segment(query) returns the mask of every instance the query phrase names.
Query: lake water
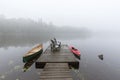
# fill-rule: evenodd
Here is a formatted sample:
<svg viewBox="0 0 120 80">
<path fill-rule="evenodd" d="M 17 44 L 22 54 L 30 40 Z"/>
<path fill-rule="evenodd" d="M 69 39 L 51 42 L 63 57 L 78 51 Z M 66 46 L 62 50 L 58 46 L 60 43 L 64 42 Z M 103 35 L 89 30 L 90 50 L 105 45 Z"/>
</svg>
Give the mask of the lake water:
<svg viewBox="0 0 120 80">
<path fill-rule="evenodd" d="M 66 43 L 64 44 L 72 45 L 79 49 L 81 53 L 80 67 L 79 70 L 71 70 L 72 74 L 73 74 L 73 78 L 76 80 L 119 80 L 120 78 L 120 42 L 120 38 L 108 38 L 93 37 L 89 38 L 82 39 L 66 40 L 60 40 L 63 44 Z M 13 45 L 11 47 L 10 45 L 2 46 L 0 48 L 0 80 L 39 80 L 39 76 L 41 71 L 40 69 L 37 69 L 36 70 L 34 62 L 33 64 L 25 73 L 23 70 L 24 64 L 22 61 L 22 56 L 34 46 L 38 43 L 38 42 L 33 44 L 27 45 L 18 46 L 22 44 L 17 44 L 17 47 Z M 97 56 L 101 54 L 103 54 L 104 58 L 105 59 L 101 60 Z M 48 46 L 49 42 L 47 42 L 45 43 L 44 44 L 45 49 Z"/>
</svg>

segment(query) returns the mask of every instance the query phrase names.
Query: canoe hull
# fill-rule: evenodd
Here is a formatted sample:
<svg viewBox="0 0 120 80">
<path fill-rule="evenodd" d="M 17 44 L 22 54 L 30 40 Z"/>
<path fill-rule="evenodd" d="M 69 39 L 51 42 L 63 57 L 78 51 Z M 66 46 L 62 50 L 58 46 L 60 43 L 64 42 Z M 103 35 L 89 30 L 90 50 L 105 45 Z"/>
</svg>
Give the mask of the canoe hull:
<svg viewBox="0 0 120 80">
<path fill-rule="evenodd" d="M 42 54 L 43 50 L 42 48 L 41 50 L 31 55 L 25 56 L 23 58 L 23 62 L 25 63 L 30 61 L 31 60 L 32 60 L 37 56 Z"/>
</svg>

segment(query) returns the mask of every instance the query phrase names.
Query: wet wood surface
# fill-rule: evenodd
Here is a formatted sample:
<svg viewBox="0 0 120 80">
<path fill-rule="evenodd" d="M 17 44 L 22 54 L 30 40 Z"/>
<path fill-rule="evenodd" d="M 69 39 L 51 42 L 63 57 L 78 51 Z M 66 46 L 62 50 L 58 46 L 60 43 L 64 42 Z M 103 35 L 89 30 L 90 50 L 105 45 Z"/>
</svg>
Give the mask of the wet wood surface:
<svg viewBox="0 0 120 80">
<path fill-rule="evenodd" d="M 61 46 L 60 50 L 54 51 L 55 52 L 51 51 L 50 47 L 48 47 L 45 51 L 36 62 L 36 68 L 42 68 L 43 70 L 40 75 L 40 80 L 73 80 L 72 77 L 71 73 L 70 72 L 70 66 L 76 67 L 76 65 L 78 69 L 79 63 L 79 62 L 74 55 L 70 50 L 68 45 L 61 45 Z"/>
<path fill-rule="evenodd" d="M 69 45 L 62 45 L 60 50 L 58 51 L 54 51 L 53 53 L 50 49 L 50 47 L 48 48 L 47 49 L 41 56 L 37 61 L 37 62 L 41 63 L 39 62 L 44 63 L 51 63 L 49 62 L 53 63 L 55 62 L 56 63 L 63 63 L 67 62 L 65 63 L 70 62 L 76 62 L 77 61 L 75 57 L 71 51 L 70 50 L 68 46 Z"/>
<path fill-rule="evenodd" d="M 40 75 L 40 80 L 73 80 L 72 77 L 71 72 L 70 74 L 70 70 L 67 63 L 47 63 L 44 68 Z"/>
</svg>

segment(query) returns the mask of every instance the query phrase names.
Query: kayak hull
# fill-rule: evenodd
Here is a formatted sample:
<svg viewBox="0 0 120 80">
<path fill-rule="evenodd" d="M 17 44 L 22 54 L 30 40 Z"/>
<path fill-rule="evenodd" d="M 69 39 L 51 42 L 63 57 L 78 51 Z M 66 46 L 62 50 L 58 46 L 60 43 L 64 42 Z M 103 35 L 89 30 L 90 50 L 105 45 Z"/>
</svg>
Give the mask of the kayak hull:
<svg viewBox="0 0 120 80">
<path fill-rule="evenodd" d="M 72 46 L 70 46 L 70 49 L 71 51 L 77 59 L 80 59 L 80 51 Z"/>
</svg>

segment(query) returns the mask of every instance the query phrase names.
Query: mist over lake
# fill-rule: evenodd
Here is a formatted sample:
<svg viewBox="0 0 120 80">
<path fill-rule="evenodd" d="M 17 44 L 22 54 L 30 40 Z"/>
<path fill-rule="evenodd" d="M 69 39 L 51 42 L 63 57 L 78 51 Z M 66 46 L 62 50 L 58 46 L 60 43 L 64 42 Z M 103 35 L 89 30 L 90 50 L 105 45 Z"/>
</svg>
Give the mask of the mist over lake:
<svg viewBox="0 0 120 80">
<path fill-rule="evenodd" d="M 48 24 L 44 22 L 40 21 L 37 21 L 39 22 L 29 19 L 24 19 L 22 18 L 18 19 L 12 18 L 14 19 L 7 19 L 4 17 L 0 17 L 0 41 L 1 45 L 0 45 L 1 47 L 16 46 L 26 46 L 31 44 L 32 45 L 39 43 L 42 43 L 47 41 L 55 37 L 58 38 L 65 39 L 82 38 L 86 38 L 90 36 L 91 34 L 91 32 L 86 28 L 79 28 L 69 27 L 71 28 L 66 27 L 62 26 L 64 27 L 58 27 L 54 25 L 51 23 Z"/>
<path fill-rule="evenodd" d="M 57 39 L 63 43 L 61 44 L 66 44 L 75 46 L 76 48 L 80 50 L 81 54 L 81 57 L 79 70 L 74 71 L 73 69 L 72 71 L 73 79 L 75 80 L 79 80 L 83 79 L 88 80 L 104 80 L 108 79 L 111 80 L 116 79 L 114 80 L 119 80 L 120 76 L 119 78 L 120 73 L 119 70 L 120 65 L 119 61 L 120 53 L 119 55 L 120 49 L 119 50 L 120 44 L 120 40 L 119 38 L 115 38 L 109 39 L 111 38 L 89 37 L 91 38 L 87 38 L 67 39 Z M 41 42 L 41 41 L 36 42 L 32 44 L 31 42 L 28 42 L 21 39 L 21 43 L 17 43 L 11 46 L 12 45 L 6 44 L 5 48 L 4 46 L 0 48 L 0 53 L 1 51 L 0 58 L 0 63 L 2 64 L 0 67 L 0 79 L 8 80 L 8 79 L 12 80 L 14 79 L 31 80 L 35 79 L 35 80 L 39 79 L 40 74 L 42 70 L 37 69 L 35 68 L 35 64 L 33 63 L 31 67 L 25 72 L 23 72 L 24 64 L 22 61 L 22 58 L 25 53 L 29 51 L 32 47 Z M 102 60 L 101 61 L 98 57 L 98 55 L 102 54 L 104 55 L 104 59 Z M 44 51 L 49 44 L 49 40 L 48 42 L 44 42 Z M 26 44 L 22 44 L 26 42 L 28 43 Z M 7 50 L 6 48 L 7 46 Z M 18 46 L 15 46 L 16 45 Z"/>
<path fill-rule="evenodd" d="M 98 0 L 100 1 L 92 0 L 0 0 L 0 80 L 39 80 L 42 69 L 36 69 L 35 66 L 35 60 L 31 61 L 31 63 L 27 64 L 23 63 L 23 55 L 24 55 L 30 50 L 34 47 L 39 44 L 43 44 L 43 51 L 47 50 L 46 49 L 50 44 L 50 40 L 54 38 L 55 38 L 63 44 L 67 44 L 69 46 L 73 46 L 78 49 L 81 53 L 81 58 L 79 68 L 79 70 L 77 70 L 71 69 L 71 73 L 73 78 L 73 80 L 120 80 L 120 24 L 120 1 L 118 0 Z M 99 57 L 102 55 L 102 58 Z"/>
<path fill-rule="evenodd" d="M 0 67 L 0 79 L 9 80 L 7 79 L 13 80 L 17 79 L 24 80 L 31 80 L 35 79 L 35 80 L 39 79 L 39 76 L 41 72 L 42 71 L 37 69 L 36 70 L 34 62 L 32 65 L 26 72 L 23 72 L 24 66 L 25 65 L 22 61 L 22 59 L 23 55 L 27 52 L 34 46 L 37 44 L 43 43 L 44 45 L 44 50 L 48 47 L 50 43 L 50 39 L 54 38 L 55 37 L 64 44 L 68 44 L 70 46 L 72 45 L 79 49 L 81 53 L 81 57 L 79 70 L 76 71 L 72 70 L 73 79 L 76 80 L 83 80 L 81 79 L 88 80 L 104 80 L 108 79 L 111 80 L 116 79 L 114 80 L 119 80 L 119 76 L 120 74 L 119 69 L 120 65 L 119 61 L 120 53 L 119 55 L 120 49 L 119 50 L 120 44 L 120 38 L 118 34 L 120 32 L 114 32 L 113 30 L 113 33 L 108 31 L 96 31 L 90 30 L 86 28 L 62 27 L 58 27 L 52 24 L 48 24 L 44 22 L 36 22 L 32 20 L 27 19 L 11 19 L 1 18 L 0 21 L 0 53 L 1 51 L 0 58 L 0 63 L 2 64 Z M 103 61 L 98 58 L 98 54 L 99 55 L 103 53 L 104 58 Z"/>
</svg>

